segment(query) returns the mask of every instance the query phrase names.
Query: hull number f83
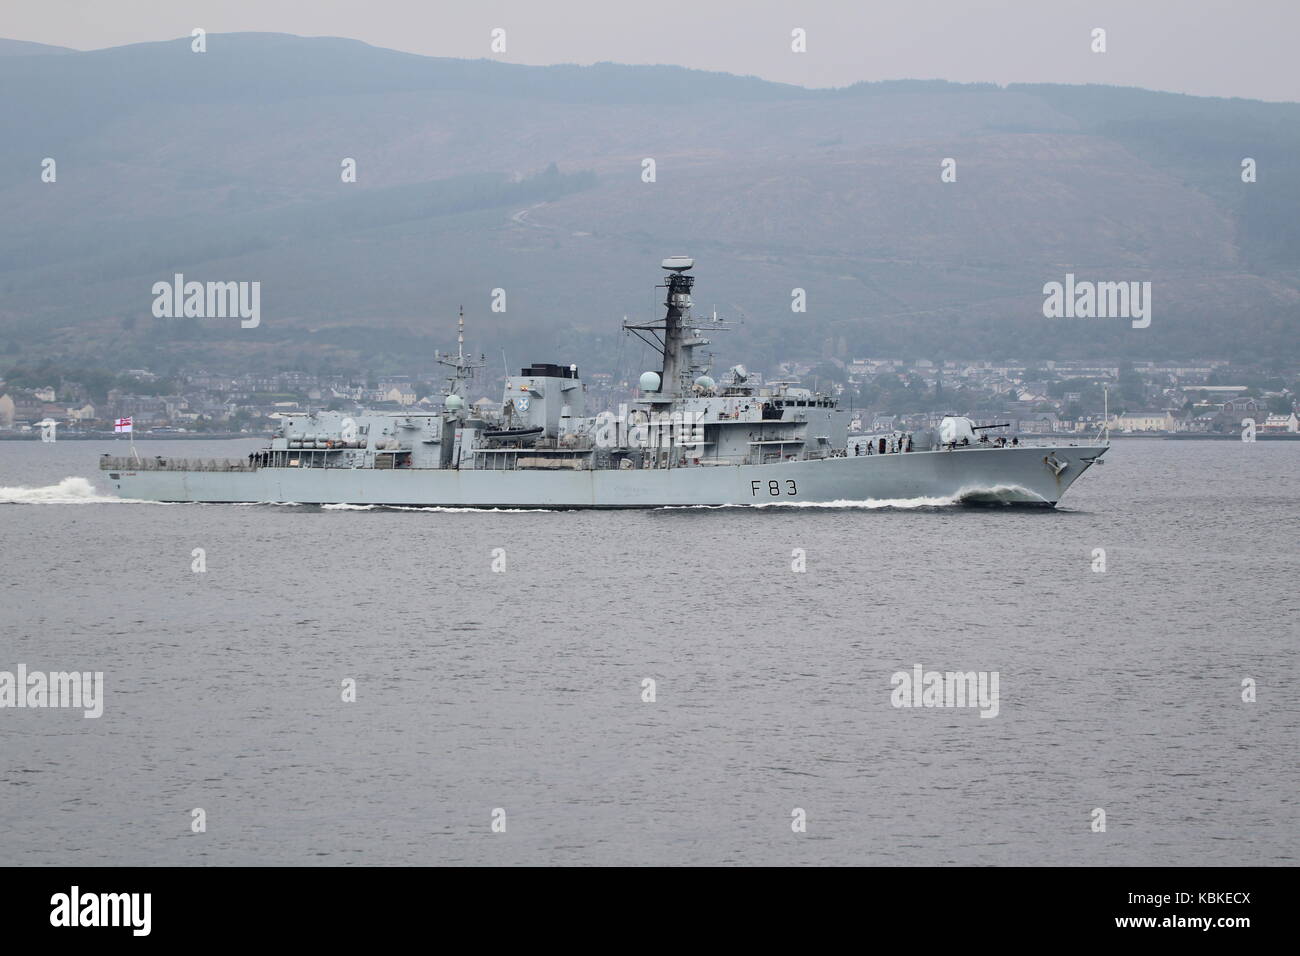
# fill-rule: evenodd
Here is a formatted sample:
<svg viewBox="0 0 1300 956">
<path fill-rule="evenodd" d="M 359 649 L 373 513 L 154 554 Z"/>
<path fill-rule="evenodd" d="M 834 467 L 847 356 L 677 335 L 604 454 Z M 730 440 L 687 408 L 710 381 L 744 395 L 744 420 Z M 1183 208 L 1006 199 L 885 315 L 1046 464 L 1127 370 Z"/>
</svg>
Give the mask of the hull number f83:
<svg viewBox="0 0 1300 956">
<path fill-rule="evenodd" d="M 776 497 L 783 494 L 782 485 L 784 485 L 784 494 L 792 496 L 797 495 L 797 486 L 795 480 L 787 479 L 783 481 L 771 480 L 765 482 L 758 480 L 751 480 L 751 496 L 758 496 L 763 489 L 765 483 L 768 495 Z"/>
</svg>

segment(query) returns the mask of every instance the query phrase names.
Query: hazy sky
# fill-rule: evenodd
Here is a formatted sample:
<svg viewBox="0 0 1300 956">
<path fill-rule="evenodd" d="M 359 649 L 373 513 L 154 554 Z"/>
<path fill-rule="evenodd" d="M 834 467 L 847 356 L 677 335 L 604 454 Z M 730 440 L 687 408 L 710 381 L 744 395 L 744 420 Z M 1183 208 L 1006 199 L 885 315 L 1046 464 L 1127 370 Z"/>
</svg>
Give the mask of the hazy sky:
<svg viewBox="0 0 1300 956">
<path fill-rule="evenodd" d="M 1300 101 L 1300 70 L 1294 50 L 1300 30 L 1300 0 L 802 0 L 794 3 L 771 0 L 381 0 L 0 0 L 0 36 L 86 49 L 187 36 L 196 25 L 211 32 L 264 31 L 350 37 L 379 46 L 429 55 L 498 58 L 519 63 L 666 63 L 743 74 L 811 86 L 839 86 L 863 80 L 934 77 L 956 81 L 1107 83 L 1205 95 Z M 1091 31 L 1098 26 L 1107 30 L 1107 53 L 1090 52 Z M 506 29 L 507 52 L 490 53 L 490 30 Z M 791 30 L 807 30 L 807 53 L 791 52 Z"/>
</svg>

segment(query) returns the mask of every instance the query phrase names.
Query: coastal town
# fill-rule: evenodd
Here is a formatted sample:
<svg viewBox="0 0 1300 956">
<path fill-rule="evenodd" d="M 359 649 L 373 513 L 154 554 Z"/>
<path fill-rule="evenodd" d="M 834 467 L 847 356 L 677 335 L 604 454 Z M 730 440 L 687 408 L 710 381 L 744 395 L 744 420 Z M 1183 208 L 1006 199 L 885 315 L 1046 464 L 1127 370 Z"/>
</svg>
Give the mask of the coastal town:
<svg viewBox="0 0 1300 956">
<path fill-rule="evenodd" d="M 769 371 L 750 371 L 750 380 L 770 384 L 794 382 L 836 398 L 854 412 L 852 430 L 861 434 L 935 426 L 943 415 L 962 414 L 982 424 L 1006 424 L 1009 434 L 1066 436 L 1097 433 L 1107 426 L 1112 436 L 1237 437 L 1248 420 L 1261 437 L 1300 437 L 1296 403 L 1300 367 L 1233 364 L 1223 360 L 1181 362 L 1011 361 L 935 361 L 886 358 L 826 359 L 816 362 L 785 361 Z M 88 372 L 46 364 L 37 368 L 15 367 L 0 375 L 0 439 L 37 439 L 52 421 L 59 439 L 103 437 L 114 432 L 114 423 L 130 418 L 136 437 L 178 438 L 263 435 L 276 430 L 281 416 L 313 410 L 428 412 L 442 408 L 441 383 L 415 375 L 284 370 L 256 373 L 198 368 L 164 374 L 143 368 Z M 637 369 L 581 370 L 588 391 L 587 408 L 597 411 L 636 399 Z M 479 374 L 474 406 L 498 409 L 504 370 Z"/>
</svg>

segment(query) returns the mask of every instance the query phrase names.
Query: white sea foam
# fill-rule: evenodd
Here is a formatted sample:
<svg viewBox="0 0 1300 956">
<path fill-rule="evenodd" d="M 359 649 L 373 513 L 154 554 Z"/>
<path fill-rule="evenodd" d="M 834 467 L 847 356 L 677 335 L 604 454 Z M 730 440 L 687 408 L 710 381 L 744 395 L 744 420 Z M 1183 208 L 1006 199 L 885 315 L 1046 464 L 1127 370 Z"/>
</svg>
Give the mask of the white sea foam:
<svg viewBox="0 0 1300 956">
<path fill-rule="evenodd" d="M 825 502 L 803 502 L 797 501 L 756 503 L 755 507 L 765 508 L 771 507 L 811 508 L 856 509 L 908 509 L 950 506 L 957 503 L 957 499 L 953 497 L 917 497 L 915 498 L 850 500 L 842 499 Z"/>
<path fill-rule="evenodd" d="M 54 485 L 35 487 L 20 486 L 0 487 L 0 504 L 61 504 L 154 503 L 101 494 L 86 478 L 73 476 L 66 478 Z"/>
<path fill-rule="evenodd" d="M 959 503 L 964 502 L 995 502 L 1013 503 L 1042 502 L 1046 500 L 1040 495 L 1026 488 L 1016 485 L 998 485 L 990 487 L 963 488 L 954 499 Z"/>
<path fill-rule="evenodd" d="M 906 499 L 876 499 L 854 500 L 843 499 L 823 502 L 795 501 L 780 501 L 710 505 L 675 505 L 663 506 L 660 510 L 714 510 L 740 508 L 823 509 L 902 509 L 949 506 L 958 503 L 958 498 L 940 497 L 918 497 Z"/>
<path fill-rule="evenodd" d="M 527 508 L 519 508 L 444 506 L 419 506 L 381 505 L 364 507 L 376 507 L 388 510 L 447 513 L 474 513 L 478 512 L 491 513 L 516 513 L 520 514 L 535 513 L 551 513 L 559 509 Z"/>
<path fill-rule="evenodd" d="M 359 504 L 341 502 L 320 504 L 321 510 L 332 511 L 394 511 L 444 513 L 548 513 L 559 509 L 441 506 L 397 505 L 393 504 Z M 270 505 L 292 507 L 314 507 L 296 502 L 245 502 L 236 504 L 265 506 Z"/>
<path fill-rule="evenodd" d="M 390 506 L 397 510 L 423 511 L 453 513 L 470 513 L 477 512 L 523 514 L 550 513 L 555 513 L 561 509 L 531 508 L 508 508 L 494 507 L 490 508 L 472 507 L 454 507 L 432 506 L 425 507 L 405 506 Z"/>
<path fill-rule="evenodd" d="M 717 505 L 691 505 L 663 506 L 662 510 L 715 510 L 733 508 L 835 509 L 859 510 L 940 508 L 956 506 L 969 502 L 1039 502 L 1045 499 L 1031 491 L 1020 486 L 1000 485 L 991 487 L 962 488 L 957 494 L 950 496 L 853 500 L 847 499 L 819 502 L 781 500 Z"/>
</svg>

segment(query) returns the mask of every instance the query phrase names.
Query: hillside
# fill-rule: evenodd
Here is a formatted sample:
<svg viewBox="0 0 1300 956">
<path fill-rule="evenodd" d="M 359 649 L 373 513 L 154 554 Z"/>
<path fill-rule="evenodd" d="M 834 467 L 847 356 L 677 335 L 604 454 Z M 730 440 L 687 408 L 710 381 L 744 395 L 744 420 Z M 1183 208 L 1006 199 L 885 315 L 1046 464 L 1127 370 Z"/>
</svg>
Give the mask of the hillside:
<svg viewBox="0 0 1300 956">
<path fill-rule="evenodd" d="M 473 346 L 517 361 L 567 359 L 612 366 L 620 356 L 620 318 L 652 314 L 658 259 L 681 252 L 698 258 L 697 303 L 745 319 L 744 331 L 719 344 L 722 360 L 871 353 L 921 357 L 1294 357 L 1300 353 L 1300 105 L 1198 98 L 1120 88 L 894 82 L 818 91 L 673 67 L 535 67 L 411 56 L 347 40 L 242 33 L 208 37 L 208 53 L 192 54 L 187 40 L 47 55 L 0 55 L 0 204 L 0 365 L 73 355 L 164 368 L 181 360 L 273 365 L 402 364 L 450 343 L 456 307 L 465 305 Z M 1150 329 L 1132 329 L 1125 320 L 1044 320 L 1041 287 L 1070 273 L 1096 280 L 1151 280 L 1155 307 Z M 151 285 L 178 272 L 197 280 L 260 280 L 262 323 L 153 319 Z M 1241 157 L 1258 160 L 1259 182 L 1241 183 Z M 956 157 L 958 182 L 940 183 L 939 162 Z M 790 312 L 793 287 L 807 289 L 808 313 Z M 342 158 L 357 159 L 358 182 L 340 182 Z M 507 313 L 488 311 L 494 287 L 507 290 Z M 57 183 L 40 181 L 42 158 L 56 158 Z M 641 182 L 642 158 L 656 159 L 657 182 Z"/>
<path fill-rule="evenodd" d="M 4 38 L 0 38 L 0 57 L 60 54 L 76 52 L 70 48 Z"/>
</svg>

